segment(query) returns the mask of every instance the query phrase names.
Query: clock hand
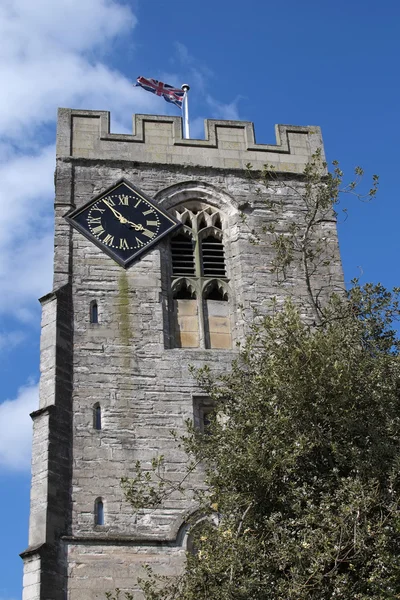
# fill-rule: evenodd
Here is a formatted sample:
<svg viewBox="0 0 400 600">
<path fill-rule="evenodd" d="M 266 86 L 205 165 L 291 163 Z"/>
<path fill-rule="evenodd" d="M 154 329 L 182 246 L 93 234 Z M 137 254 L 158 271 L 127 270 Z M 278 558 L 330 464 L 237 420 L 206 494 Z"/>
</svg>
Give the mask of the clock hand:
<svg viewBox="0 0 400 600">
<path fill-rule="evenodd" d="M 105 200 L 102 201 L 106 204 L 106 205 L 113 213 L 116 218 L 122 223 L 124 223 L 128 222 L 126 218 L 120 213 L 116 210 Z"/>
<path fill-rule="evenodd" d="M 130 225 L 132 227 L 137 231 L 139 231 L 143 229 L 143 226 L 139 224 L 133 223 L 133 222 L 128 220 L 128 219 L 123 218 L 123 220 L 121 220 L 121 223 Z"/>
<path fill-rule="evenodd" d="M 139 224 L 135 224 L 129 221 L 127 222 L 130 224 L 138 231 L 144 230 L 144 227 L 143 226 Z"/>
<path fill-rule="evenodd" d="M 115 209 L 105 200 L 103 200 L 107 207 L 109 208 L 122 224 L 128 224 L 133 227 L 136 231 L 140 231 L 145 229 L 142 225 L 133 223 L 133 222 L 125 218 L 120 212 Z"/>
</svg>

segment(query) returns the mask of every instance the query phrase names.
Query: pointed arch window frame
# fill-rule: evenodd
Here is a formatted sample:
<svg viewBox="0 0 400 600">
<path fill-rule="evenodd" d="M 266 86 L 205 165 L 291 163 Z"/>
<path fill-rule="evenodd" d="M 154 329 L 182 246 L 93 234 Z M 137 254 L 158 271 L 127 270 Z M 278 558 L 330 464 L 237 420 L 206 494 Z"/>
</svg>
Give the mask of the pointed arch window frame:
<svg viewBox="0 0 400 600">
<path fill-rule="evenodd" d="M 232 304 L 232 295 L 227 274 L 227 262 L 225 258 L 224 227 L 225 216 L 216 208 L 202 201 L 194 198 L 175 207 L 175 214 L 182 222 L 183 226 L 171 239 L 171 300 L 176 299 L 176 293 L 183 285 L 193 293 L 193 299 L 196 299 L 199 331 L 199 349 L 211 349 L 210 334 L 205 322 L 207 312 L 205 304 L 207 300 L 207 292 L 216 287 L 221 290 L 225 300 Z M 184 235 L 193 240 L 193 251 L 194 276 L 174 273 L 172 259 L 172 246 L 174 237 Z M 223 254 L 223 276 L 218 276 L 205 274 L 202 241 L 211 237 L 220 240 Z M 171 339 L 177 341 L 177 331 L 171 331 Z M 199 230 L 198 225 L 204 222 L 206 226 Z M 232 323 L 230 323 L 230 332 L 232 336 Z M 176 343 L 172 343 L 172 347 L 178 347 Z M 231 309 L 228 316 L 231 320 Z M 195 207 L 196 213 L 190 209 Z M 196 210 L 196 203 L 200 209 Z M 191 227 L 187 226 L 189 221 Z M 178 211 L 183 208 L 183 212 Z"/>
</svg>

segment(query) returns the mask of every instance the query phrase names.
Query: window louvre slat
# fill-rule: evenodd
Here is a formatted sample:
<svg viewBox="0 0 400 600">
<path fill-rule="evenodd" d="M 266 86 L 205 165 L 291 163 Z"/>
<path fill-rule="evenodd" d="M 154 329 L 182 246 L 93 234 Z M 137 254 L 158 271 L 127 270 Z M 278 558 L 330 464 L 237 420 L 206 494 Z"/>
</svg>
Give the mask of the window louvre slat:
<svg viewBox="0 0 400 600">
<path fill-rule="evenodd" d="M 194 249 L 192 240 L 188 237 L 182 234 L 172 238 L 171 243 L 172 271 L 173 276 L 194 276 L 195 274 Z"/>
<path fill-rule="evenodd" d="M 202 271 L 203 276 L 214 277 L 220 277 L 222 278 L 226 276 L 225 261 L 224 248 L 221 240 L 220 240 L 211 236 L 202 240 L 201 245 Z"/>
</svg>

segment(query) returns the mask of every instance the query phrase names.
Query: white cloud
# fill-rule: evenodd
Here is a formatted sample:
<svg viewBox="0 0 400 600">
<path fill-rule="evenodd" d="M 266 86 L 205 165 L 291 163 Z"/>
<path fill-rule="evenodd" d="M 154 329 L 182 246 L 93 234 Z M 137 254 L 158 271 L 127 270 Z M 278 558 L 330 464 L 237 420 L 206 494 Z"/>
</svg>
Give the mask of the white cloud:
<svg viewBox="0 0 400 600">
<path fill-rule="evenodd" d="M 228 120 L 239 120 L 239 113 L 237 104 L 242 97 L 239 96 L 229 103 L 222 103 L 216 100 L 211 96 L 207 94 L 206 100 L 208 105 L 212 111 L 213 118 Z"/>
<path fill-rule="evenodd" d="M 29 469 L 30 465 L 32 430 L 32 422 L 29 414 L 37 408 L 38 404 L 38 384 L 29 384 L 20 388 L 15 399 L 5 400 L 0 406 L 0 468 L 8 470 L 15 470 L 17 471 Z"/>
<path fill-rule="evenodd" d="M 102 45 L 105 39 L 109 39 L 122 32 L 130 30 L 136 23 L 136 19 L 129 7 L 110 0 L 85 0 L 84 2 L 75 0 L 63 0 L 56 3 L 52 0 L 37 0 L 33 3 L 29 0 L 3 0 L 1 7 L 0 31 L 4 42 L 1 53 L 6 56 L 19 56 L 23 57 L 40 54 L 50 46 L 54 48 L 61 47 L 65 49 L 74 51 L 87 50 L 98 44 Z"/>
<path fill-rule="evenodd" d="M 42 235 L 32 234 L 28 241 L 21 243 L 21 247 L 12 253 L 7 253 L 5 259 L 9 261 L 0 274 L 0 280 L 2 287 L 2 293 L 0 297 L 0 311 L 13 314 L 22 321 L 29 322 L 38 314 L 39 305 L 37 299 L 52 289 L 53 241 L 53 236 L 51 232 Z M 11 274 L 16 275 L 11 278 Z"/>
<path fill-rule="evenodd" d="M 133 90 L 131 81 L 101 62 L 104 53 L 111 48 L 116 37 L 125 36 L 126 44 L 130 44 L 128 35 L 136 24 L 136 19 L 129 7 L 112 0 L 60 0 L 56 3 L 52 0 L 8 0 L 0 6 L 0 38 L 2 42 L 0 49 L 0 79 L 8 84 L 0 99 L 0 127 L 3 136 L 14 139 L 33 135 L 36 127 L 55 120 L 57 106 L 69 106 L 112 110 L 119 113 L 125 110 L 129 119 L 133 108 L 142 109 L 157 105 L 157 99 L 146 96 Z"/>
<path fill-rule="evenodd" d="M 54 190 L 53 176 L 55 165 L 55 149 L 53 145 L 43 148 L 35 155 L 15 155 L 0 166 L 0 204 L 2 208 L 0 212 L 0 227 L 2 231 L 2 240 L 12 243 L 12 239 L 24 237 L 29 232 L 40 225 L 40 218 L 52 206 L 48 201 Z"/>
<path fill-rule="evenodd" d="M 25 314 L 24 321 L 31 314 L 30 305 L 34 301 L 33 307 L 37 307 L 37 298 L 51 289 L 51 279 L 53 247 L 51 209 L 52 211 L 53 177 L 55 161 L 55 152 L 54 145 L 43 149 L 36 155 L 13 156 L 0 167 L 0 227 L 2 234 L 0 241 L 0 285 L 2 292 L 0 296 L 0 312 L 11 313 L 20 318 Z"/>
<path fill-rule="evenodd" d="M 189 70 L 191 81 L 187 83 L 194 85 L 200 93 L 205 93 L 210 81 L 214 78 L 214 72 L 206 66 L 200 63 L 194 56 L 190 54 L 186 46 L 179 42 L 175 42 L 175 47 L 177 55 L 181 64 Z"/>
<path fill-rule="evenodd" d="M 102 63 L 117 37 L 130 45 L 130 34 L 136 23 L 136 18 L 129 7 L 115 0 L 35 0 L 4 0 L 0 5 L 0 79 L 7 84 L 0 97 L 0 227 L 2 234 L 0 241 L 0 313 L 11 314 L 25 322 L 32 320 L 33 315 L 37 315 L 37 298 L 51 289 L 53 245 L 53 212 L 55 149 L 53 145 L 45 145 L 41 140 L 50 135 L 54 138 L 54 126 L 58 106 L 110 110 L 119 130 L 131 130 L 132 112 L 160 112 L 160 100 L 137 88 L 132 88 L 132 81 Z M 53 127 L 50 131 L 43 125 Z"/>
</svg>

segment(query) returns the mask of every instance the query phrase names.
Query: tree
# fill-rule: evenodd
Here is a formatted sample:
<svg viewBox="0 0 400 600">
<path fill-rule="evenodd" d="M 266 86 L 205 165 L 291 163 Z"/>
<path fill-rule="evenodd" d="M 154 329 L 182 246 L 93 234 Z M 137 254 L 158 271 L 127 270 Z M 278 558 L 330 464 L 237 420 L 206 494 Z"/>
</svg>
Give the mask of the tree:
<svg viewBox="0 0 400 600">
<path fill-rule="evenodd" d="M 380 285 L 354 285 L 349 292 L 324 296 L 314 287 L 312 276 L 320 263 L 330 258 L 317 233 L 321 220 L 334 217 L 342 176 L 337 164 L 333 175 L 326 175 L 317 155 L 306 171 L 304 222 L 285 234 L 266 232 L 275 237 L 277 254 L 276 271 L 283 276 L 295 260 L 303 264 L 311 318 L 304 318 L 304 309 L 288 297 L 282 309 L 272 302 L 266 315 L 258 315 L 230 373 L 216 379 L 208 366 L 194 374 L 203 390 L 212 398 L 215 408 L 206 432 L 199 431 L 189 422 L 187 434 L 177 440 L 189 456 L 188 474 L 200 461 L 203 465 L 207 490 L 198 494 L 203 517 L 193 530 L 194 552 L 188 554 L 184 573 L 175 579 L 157 576 L 150 570 L 141 583 L 147 600 L 332 600 L 400 599 L 400 345 L 393 322 L 400 315 L 399 288 L 390 293 Z M 173 489 L 161 474 L 162 457 L 155 458 L 151 474 L 138 465 L 136 478 L 122 481 L 128 499 L 136 509 L 146 505 L 157 506 Z M 268 169 L 262 177 L 267 184 L 271 175 Z M 184 493 L 184 480 L 177 487 Z"/>
</svg>

